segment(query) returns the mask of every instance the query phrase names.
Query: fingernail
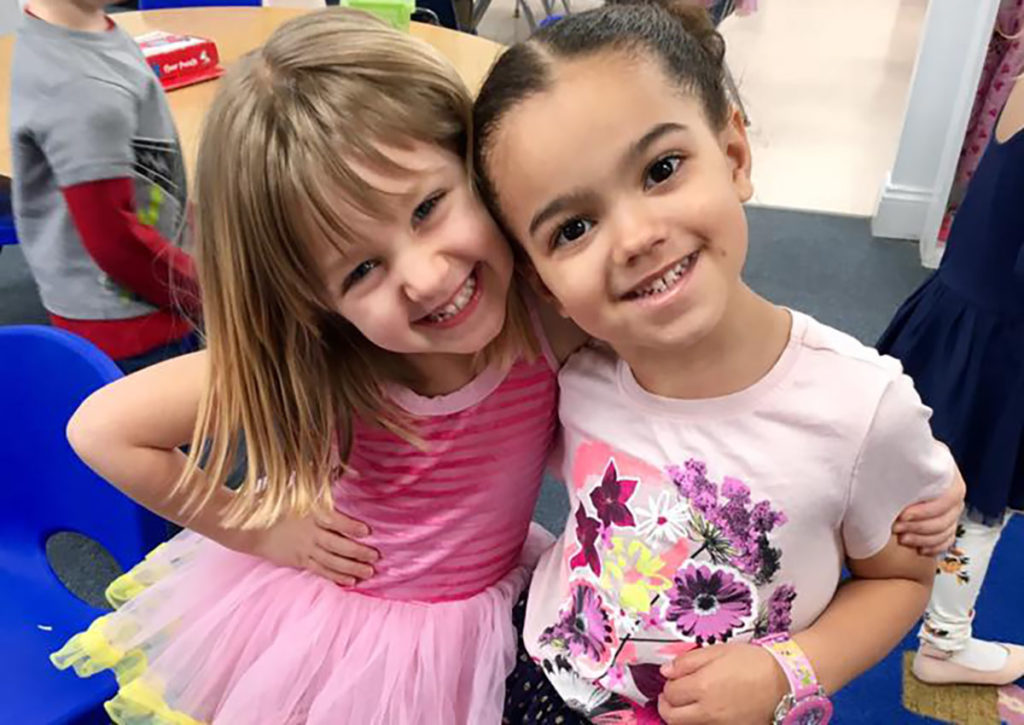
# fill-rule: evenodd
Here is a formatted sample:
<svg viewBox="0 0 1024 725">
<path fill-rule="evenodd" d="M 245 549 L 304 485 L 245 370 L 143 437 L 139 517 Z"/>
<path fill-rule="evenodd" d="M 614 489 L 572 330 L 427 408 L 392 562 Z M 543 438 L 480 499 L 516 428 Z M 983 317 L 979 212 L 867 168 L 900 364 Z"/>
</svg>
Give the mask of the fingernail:
<svg viewBox="0 0 1024 725">
<path fill-rule="evenodd" d="M 340 585 L 344 587 L 351 587 L 355 582 L 355 580 L 349 577 L 345 577 L 340 580 Z"/>
<path fill-rule="evenodd" d="M 901 523 L 897 523 L 894 527 L 894 533 L 899 534 L 903 533 L 908 529 L 905 525 Z"/>
</svg>

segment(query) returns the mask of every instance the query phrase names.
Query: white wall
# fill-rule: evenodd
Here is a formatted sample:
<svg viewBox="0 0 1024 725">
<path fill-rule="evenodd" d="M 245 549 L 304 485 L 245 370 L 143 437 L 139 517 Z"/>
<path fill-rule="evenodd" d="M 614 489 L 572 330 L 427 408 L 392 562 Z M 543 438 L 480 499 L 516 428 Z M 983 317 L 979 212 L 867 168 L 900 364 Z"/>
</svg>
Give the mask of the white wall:
<svg viewBox="0 0 1024 725">
<path fill-rule="evenodd" d="M 883 186 L 872 226 L 873 233 L 878 236 L 920 240 L 922 263 L 936 267 L 941 256 L 936 241 L 979 79 L 999 0 L 930 0 L 908 98 L 907 109 L 896 158 Z"/>
</svg>

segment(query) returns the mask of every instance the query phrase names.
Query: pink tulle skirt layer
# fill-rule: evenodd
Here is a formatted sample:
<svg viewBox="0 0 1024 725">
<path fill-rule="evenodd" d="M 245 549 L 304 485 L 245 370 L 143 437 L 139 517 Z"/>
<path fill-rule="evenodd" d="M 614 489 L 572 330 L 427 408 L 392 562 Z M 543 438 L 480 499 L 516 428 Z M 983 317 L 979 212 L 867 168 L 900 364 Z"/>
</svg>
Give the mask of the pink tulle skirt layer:
<svg viewBox="0 0 1024 725">
<path fill-rule="evenodd" d="M 257 724 L 485 724 L 500 723 L 505 679 L 514 664 L 516 637 L 510 612 L 529 576 L 530 568 L 551 538 L 535 527 L 524 550 L 523 563 L 494 585 L 468 599 L 437 603 L 399 601 L 363 595 L 306 572 L 276 566 L 258 558 L 231 551 L 191 532 L 181 533 L 112 585 L 108 594 L 118 609 L 73 638 L 51 658 L 59 668 L 72 668 L 83 676 L 108 668 L 115 671 L 122 688 L 106 709 L 116 723 L 186 725 L 196 723 Z"/>
</svg>

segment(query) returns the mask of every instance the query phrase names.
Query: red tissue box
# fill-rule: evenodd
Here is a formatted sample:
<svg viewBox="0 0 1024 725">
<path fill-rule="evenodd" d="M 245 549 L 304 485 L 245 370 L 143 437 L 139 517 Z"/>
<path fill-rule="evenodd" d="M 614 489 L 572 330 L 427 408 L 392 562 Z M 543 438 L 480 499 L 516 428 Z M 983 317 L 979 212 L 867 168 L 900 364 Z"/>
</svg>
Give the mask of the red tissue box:
<svg viewBox="0 0 1024 725">
<path fill-rule="evenodd" d="M 173 34 L 161 31 L 154 31 L 135 38 L 143 52 L 147 62 L 153 70 L 165 90 L 170 90 L 216 78 L 223 73 L 215 43 L 210 40 L 197 37 Z"/>
</svg>

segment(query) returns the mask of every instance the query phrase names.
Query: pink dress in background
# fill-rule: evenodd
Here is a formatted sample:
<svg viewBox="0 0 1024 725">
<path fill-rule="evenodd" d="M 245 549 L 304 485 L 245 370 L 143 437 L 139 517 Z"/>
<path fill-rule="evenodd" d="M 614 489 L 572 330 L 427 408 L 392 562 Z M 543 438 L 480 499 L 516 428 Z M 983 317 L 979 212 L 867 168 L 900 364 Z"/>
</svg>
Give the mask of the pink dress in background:
<svg viewBox="0 0 1024 725">
<path fill-rule="evenodd" d="M 107 709 L 116 723 L 187 725 L 203 721 L 230 725 L 355 724 L 487 725 L 501 721 L 505 678 L 514 663 L 516 640 L 510 612 L 549 536 L 530 523 L 556 425 L 557 383 L 550 360 L 518 363 L 507 373 L 491 368 L 455 394 L 429 400 L 404 389 L 393 391 L 394 400 L 415 417 L 425 451 L 384 430 L 357 425 L 349 471 L 334 483 L 336 508 L 372 527 L 369 543 L 382 553 L 375 578 L 354 589 L 344 589 L 319 576 L 229 550 L 187 530 L 159 548 L 112 587 L 111 598 L 122 606 L 70 640 L 52 659 L 59 668 L 73 667 L 81 676 L 113 667 L 122 687 Z"/>
<path fill-rule="evenodd" d="M 942 242 L 946 241 L 954 215 L 995 130 L 996 123 L 1017 77 L 1024 71 L 1024 0 L 1002 0 L 986 55 L 949 199 L 947 212 L 941 228 L 939 237 Z"/>
</svg>

